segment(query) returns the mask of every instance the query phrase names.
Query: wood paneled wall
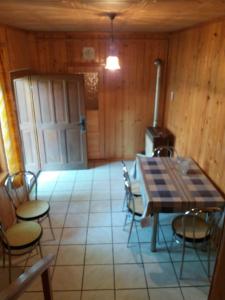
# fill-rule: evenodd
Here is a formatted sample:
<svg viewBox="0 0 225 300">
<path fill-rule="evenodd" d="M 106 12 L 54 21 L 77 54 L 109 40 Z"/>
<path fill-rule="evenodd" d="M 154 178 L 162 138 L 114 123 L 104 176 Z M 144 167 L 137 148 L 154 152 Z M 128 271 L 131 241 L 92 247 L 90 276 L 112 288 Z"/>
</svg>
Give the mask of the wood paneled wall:
<svg viewBox="0 0 225 300">
<path fill-rule="evenodd" d="M 16 120 L 15 105 L 12 88 L 10 72 L 17 71 L 26 70 L 30 68 L 30 56 L 28 44 L 28 38 L 29 34 L 24 31 L 18 30 L 3 26 L 0 26 L 0 79 L 1 85 L 5 92 L 6 102 L 6 106 L 10 136 L 12 137 L 12 141 L 11 146 L 13 150 L 14 156 L 14 161 L 17 161 L 16 165 L 21 165 L 21 150 L 18 137 L 19 133 L 17 124 Z"/>
<path fill-rule="evenodd" d="M 136 152 L 144 150 L 144 140 L 145 128 L 152 124 L 154 94 L 155 90 L 155 84 L 156 70 L 153 63 L 156 58 L 161 58 L 164 62 L 162 89 L 165 83 L 165 70 L 168 48 L 168 43 L 167 36 L 161 35 L 140 36 L 131 34 L 120 37 L 115 40 L 116 46 L 121 63 L 121 70 L 115 72 L 105 71 L 104 65 L 109 45 L 109 39 L 104 35 L 98 35 L 67 33 L 35 33 L 30 37 L 30 41 L 33 63 L 33 68 L 36 72 L 49 73 L 70 73 L 90 71 L 98 71 L 100 75 L 99 94 L 99 107 L 98 114 L 99 129 L 98 136 L 100 145 L 96 145 L 95 141 L 89 141 L 89 146 L 94 145 L 96 155 L 96 148 L 100 149 L 96 158 L 105 158 L 109 159 L 122 158 L 134 158 Z M 91 62 L 84 62 L 82 55 L 82 51 L 83 47 L 93 47 L 95 50 L 95 60 Z M 162 121 L 164 93 L 161 93 L 160 121 Z M 89 159 L 93 150 L 89 148 Z M 89 118 L 92 115 L 96 118 L 96 114 L 92 114 L 88 114 Z"/>
<path fill-rule="evenodd" d="M 225 49 L 225 21 L 221 21 L 192 29 L 173 34 L 170 40 L 169 60 L 168 69 L 165 118 L 164 123 L 176 136 L 176 146 L 177 150 L 180 155 L 191 156 L 203 169 L 225 194 Z M 171 92 L 175 94 L 171 98 Z"/>
</svg>

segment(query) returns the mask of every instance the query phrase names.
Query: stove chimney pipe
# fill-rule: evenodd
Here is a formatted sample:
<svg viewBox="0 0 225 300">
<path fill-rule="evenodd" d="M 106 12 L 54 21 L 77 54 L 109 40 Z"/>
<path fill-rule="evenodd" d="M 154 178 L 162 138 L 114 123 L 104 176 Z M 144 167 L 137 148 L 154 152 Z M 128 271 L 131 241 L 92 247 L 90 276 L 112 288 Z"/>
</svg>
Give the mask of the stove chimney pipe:
<svg viewBox="0 0 225 300">
<path fill-rule="evenodd" d="M 154 61 L 154 65 L 157 67 L 156 80 L 155 96 L 154 103 L 154 112 L 153 123 L 153 127 L 158 127 L 158 118 L 159 102 L 160 84 L 161 74 L 162 60 L 158 58 Z"/>
</svg>

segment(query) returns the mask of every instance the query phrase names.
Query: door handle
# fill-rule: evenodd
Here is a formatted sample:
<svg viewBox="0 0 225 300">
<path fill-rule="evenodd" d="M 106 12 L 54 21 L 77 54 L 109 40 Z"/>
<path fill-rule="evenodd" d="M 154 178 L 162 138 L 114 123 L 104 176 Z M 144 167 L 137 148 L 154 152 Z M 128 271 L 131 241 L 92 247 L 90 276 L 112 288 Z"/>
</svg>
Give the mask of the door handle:
<svg viewBox="0 0 225 300">
<path fill-rule="evenodd" d="M 80 126 L 81 131 L 86 131 L 86 121 L 85 117 L 81 117 L 80 120 L 81 121 L 77 124 Z"/>
</svg>

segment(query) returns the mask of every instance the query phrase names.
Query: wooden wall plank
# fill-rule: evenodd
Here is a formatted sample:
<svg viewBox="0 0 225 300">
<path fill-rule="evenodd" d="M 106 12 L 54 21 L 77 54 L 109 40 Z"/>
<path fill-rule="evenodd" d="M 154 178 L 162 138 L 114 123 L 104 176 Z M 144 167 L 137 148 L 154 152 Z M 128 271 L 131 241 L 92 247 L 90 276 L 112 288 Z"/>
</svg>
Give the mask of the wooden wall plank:
<svg viewBox="0 0 225 300">
<path fill-rule="evenodd" d="M 177 150 L 180 155 L 190 156 L 196 161 L 223 192 L 225 193 L 225 120 L 225 50 L 225 20 L 211 24 L 171 35 L 170 44 L 168 70 L 168 78 L 166 98 L 166 107 L 164 124 L 176 135 L 176 146 Z M 171 101 L 171 92 L 174 92 L 174 99 Z"/>
<path fill-rule="evenodd" d="M 155 87 L 155 83 L 156 69 L 153 63 L 156 58 L 160 57 L 166 66 L 168 46 L 168 39 L 164 36 L 156 38 L 137 38 L 135 34 L 133 40 L 130 33 L 129 38 L 119 39 L 115 39 L 115 46 L 118 52 L 121 63 L 121 71 L 109 72 L 104 69 L 104 65 L 110 40 L 103 36 L 84 37 L 79 33 L 77 39 L 74 33 L 70 36 L 69 33 L 52 34 L 46 33 L 34 33 L 36 41 L 31 44 L 36 45 L 37 51 L 34 52 L 38 55 L 32 68 L 39 73 L 68 73 L 73 74 L 77 70 L 85 72 L 88 68 L 89 71 L 99 68 L 101 74 L 101 78 L 99 86 L 99 137 L 101 152 L 100 158 L 112 159 L 119 158 L 134 158 L 136 152 L 144 151 L 144 140 L 145 128 L 152 124 L 153 106 Z M 82 54 L 83 47 L 93 47 L 95 50 L 95 60 L 90 62 L 84 61 Z M 160 121 L 162 121 L 164 93 L 161 93 Z M 165 75 L 162 84 L 162 90 L 165 83 Z"/>
</svg>

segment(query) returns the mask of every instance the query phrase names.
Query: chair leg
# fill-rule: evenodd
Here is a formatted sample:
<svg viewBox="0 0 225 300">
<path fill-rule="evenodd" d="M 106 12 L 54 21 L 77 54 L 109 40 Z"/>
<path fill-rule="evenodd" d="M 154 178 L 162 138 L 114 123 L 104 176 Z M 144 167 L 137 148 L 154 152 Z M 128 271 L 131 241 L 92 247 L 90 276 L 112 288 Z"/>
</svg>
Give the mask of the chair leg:
<svg viewBox="0 0 225 300">
<path fill-rule="evenodd" d="M 125 211 L 125 205 L 127 201 L 127 196 L 125 192 L 123 203 L 122 210 L 123 211 Z"/>
<path fill-rule="evenodd" d="M 127 245 L 128 247 L 129 243 L 132 231 L 134 220 L 134 216 L 133 214 L 132 218 L 129 232 Z"/>
<path fill-rule="evenodd" d="M 12 281 L 11 266 L 11 254 L 9 250 L 8 256 L 8 260 L 9 274 L 9 283 L 13 282 Z"/>
<path fill-rule="evenodd" d="M 43 254 L 40 242 L 39 241 L 38 245 L 41 258 L 43 258 Z"/>
<path fill-rule="evenodd" d="M 2 244 L 2 248 L 3 262 L 3 268 L 5 268 L 5 250 L 3 245 Z"/>
<path fill-rule="evenodd" d="M 183 241 L 182 250 L 182 257 L 181 261 L 180 274 L 179 278 L 181 279 L 182 278 L 183 266 L 184 262 L 185 250 L 185 241 Z"/>
<path fill-rule="evenodd" d="M 129 214 L 129 212 L 127 212 L 125 217 L 124 226 L 123 224 L 123 229 L 125 229 L 126 224 L 127 226 L 127 221 Z"/>
<path fill-rule="evenodd" d="M 55 241 L 55 236 L 52 225 L 51 219 L 49 214 L 48 213 L 48 218 L 49 222 L 52 235 L 52 236 Z"/>
<path fill-rule="evenodd" d="M 211 248 L 210 241 L 208 241 L 208 271 L 207 269 L 208 274 L 208 278 L 212 277 L 211 276 L 210 271 L 212 270 L 210 269 L 211 265 L 210 266 L 211 262 L 210 260 L 211 258 Z"/>
</svg>

